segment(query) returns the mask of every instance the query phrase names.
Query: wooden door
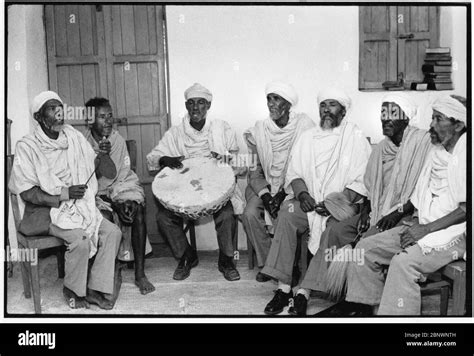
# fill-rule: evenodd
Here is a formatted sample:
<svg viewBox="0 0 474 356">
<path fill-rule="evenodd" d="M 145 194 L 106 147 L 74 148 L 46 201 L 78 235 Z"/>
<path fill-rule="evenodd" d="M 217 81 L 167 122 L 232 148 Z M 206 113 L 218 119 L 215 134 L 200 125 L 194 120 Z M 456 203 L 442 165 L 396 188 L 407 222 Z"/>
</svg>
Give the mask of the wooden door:
<svg viewBox="0 0 474 356">
<path fill-rule="evenodd" d="M 165 56 L 164 10 L 162 6 L 146 5 L 47 5 L 45 11 L 50 89 L 58 92 L 67 105 L 82 106 L 89 99 L 95 96 L 105 97 L 110 100 L 119 131 L 126 140 L 135 140 L 137 144 L 137 173 L 146 193 L 148 233 L 152 242 L 161 242 L 156 225 L 156 208 L 151 188 L 152 177 L 148 174 L 146 163 L 146 155 L 156 145 L 169 126 Z M 85 129 L 85 121 L 70 122 L 81 131 Z"/>
</svg>

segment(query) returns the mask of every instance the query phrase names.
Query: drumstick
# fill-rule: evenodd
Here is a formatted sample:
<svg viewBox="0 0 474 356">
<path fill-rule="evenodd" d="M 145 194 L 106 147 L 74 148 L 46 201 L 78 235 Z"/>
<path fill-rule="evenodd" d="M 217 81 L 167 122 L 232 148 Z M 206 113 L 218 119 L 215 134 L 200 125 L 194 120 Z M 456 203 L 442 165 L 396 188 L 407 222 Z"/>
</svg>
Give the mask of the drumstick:
<svg viewBox="0 0 474 356">
<path fill-rule="evenodd" d="M 94 170 L 90 176 L 84 184 L 84 185 L 88 185 L 87 184 L 90 180 L 92 177 L 96 172 L 99 166 L 99 163 L 97 163 L 95 164 L 95 168 Z M 77 199 L 75 199 L 73 203 L 74 204 L 76 203 Z M 100 162 L 100 160 L 97 161 Z"/>
</svg>

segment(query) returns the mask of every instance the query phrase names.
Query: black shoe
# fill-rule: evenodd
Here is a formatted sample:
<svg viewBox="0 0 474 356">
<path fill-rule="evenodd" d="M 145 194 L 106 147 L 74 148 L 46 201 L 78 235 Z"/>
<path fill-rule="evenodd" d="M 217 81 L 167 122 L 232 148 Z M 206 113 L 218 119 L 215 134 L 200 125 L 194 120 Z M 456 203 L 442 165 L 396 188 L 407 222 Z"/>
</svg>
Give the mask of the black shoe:
<svg viewBox="0 0 474 356">
<path fill-rule="evenodd" d="M 190 273 L 190 270 L 198 265 L 198 259 L 196 251 L 192 250 L 191 252 L 187 251 L 182 257 L 174 273 L 173 278 L 173 279 L 178 280 L 183 280 L 189 277 Z"/>
<path fill-rule="evenodd" d="M 359 303 L 355 303 L 345 301 L 338 303 L 327 309 L 314 315 L 316 316 L 321 317 L 368 317 L 373 316 L 372 306 L 364 304 Z"/>
<path fill-rule="evenodd" d="M 261 282 L 266 282 L 272 279 L 271 277 L 261 272 L 258 272 L 256 276 L 256 281 Z"/>
<path fill-rule="evenodd" d="M 284 293 L 281 289 L 277 289 L 273 298 L 267 305 L 264 310 L 265 314 L 270 315 L 275 315 L 281 313 L 286 306 L 288 305 L 289 301 L 293 296 L 291 289 L 289 293 Z"/>
<path fill-rule="evenodd" d="M 308 301 L 304 295 L 302 294 L 297 294 L 293 299 L 293 306 L 290 307 L 288 311 L 289 314 L 295 316 L 306 316 L 306 313 Z"/>
<path fill-rule="evenodd" d="M 225 255 L 220 255 L 219 258 L 218 266 L 218 270 L 222 273 L 223 273 L 225 279 L 229 281 L 235 281 L 240 279 L 240 276 L 233 262 L 233 257 L 223 256 Z"/>
</svg>

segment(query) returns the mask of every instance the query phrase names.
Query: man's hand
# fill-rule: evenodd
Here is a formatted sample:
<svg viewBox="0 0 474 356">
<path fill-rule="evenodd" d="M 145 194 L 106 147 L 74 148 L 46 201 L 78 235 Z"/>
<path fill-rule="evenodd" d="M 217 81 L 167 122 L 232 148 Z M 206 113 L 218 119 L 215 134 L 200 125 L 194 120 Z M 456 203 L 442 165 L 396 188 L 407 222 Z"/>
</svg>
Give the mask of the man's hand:
<svg viewBox="0 0 474 356">
<path fill-rule="evenodd" d="M 420 224 L 417 222 L 402 222 L 405 226 L 400 232 L 400 246 L 404 249 L 415 244 L 419 240 L 425 236 L 430 233 L 429 228 L 425 225 Z"/>
<path fill-rule="evenodd" d="M 184 158 L 184 156 L 174 157 L 164 156 L 160 158 L 159 163 L 160 165 L 164 167 L 168 167 L 174 169 L 178 169 L 183 167 L 183 165 L 181 162 Z"/>
<path fill-rule="evenodd" d="M 222 155 L 217 153 L 213 151 L 211 151 L 211 156 L 216 159 L 220 161 L 223 161 L 224 163 L 231 164 L 232 158 L 233 158 L 232 155 Z"/>
<path fill-rule="evenodd" d="M 393 212 L 383 217 L 377 222 L 376 227 L 377 228 L 381 231 L 389 230 L 390 229 L 397 225 L 402 218 L 403 214 L 397 211 L 393 211 Z"/>
<path fill-rule="evenodd" d="M 123 223 L 127 225 L 131 225 L 133 222 L 136 216 L 136 214 L 138 210 L 138 203 L 137 203 L 133 201 L 126 201 L 122 203 L 118 203 L 114 204 L 114 209 L 117 213 L 120 219 Z"/>
<path fill-rule="evenodd" d="M 324 201 L 320 201 L 322 202 L 316 203 L 315 210 L 319 215 L 324 216 L 329 216 L 330 214 L 330 213 L 325 206 Z"/>
<path fill-rule="evenodd" d="M 314 211 L 316 207 L 316 201 L 312 198 L 308 192 L 303 192 L 299 194 L 298 199 L 300 202 L 300 206 L 303 212 L 308 213 L 306 212 Z"/>
<path fill-rule="evenodd" d="M 99 143 L 99 147 L 100 153 L 107 154 L 109 154 L 111 150 L 111 142 L 107 139 L 102 139 Z"/>
<path fill-rule="evenodd" d="M 87 187 L 87 185 L 74 185 L 68 188 L 69 199 L 81 199 L 84 197 Z"/>
<path fill-rule="evenodd" d="M 274 219 L 277 217 L 281 204 L 284 200 L 287 195 L 284 190 L 280 190 L 271 200 L 270 202 L 271 210 L 271 215 Z"/>
<path fill-rule="evenodd" d="M 272 213 L 272 209 L 271 202 L 272 198 L 271 194 L 267 192 L 261 196 L 262 201 L 265 209 L 272 217 L 273 219 Z"/>
<path fill-rule="evenodd" d="M 370 226 L 370 214 L 368 210 L 366 209 L 362 209 L 357 225 L 357 231 L 359 232 L 363 232 L 367 231 Z"/>
</svg>

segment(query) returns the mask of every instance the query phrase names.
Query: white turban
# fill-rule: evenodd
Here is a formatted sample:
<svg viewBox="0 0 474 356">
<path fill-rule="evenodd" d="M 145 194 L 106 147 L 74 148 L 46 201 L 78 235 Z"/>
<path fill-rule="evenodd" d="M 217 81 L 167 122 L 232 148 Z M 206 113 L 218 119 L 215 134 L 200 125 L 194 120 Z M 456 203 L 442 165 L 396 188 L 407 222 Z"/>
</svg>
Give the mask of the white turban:
<svg viewBox="0 0 474 356">
<path fill-rule="evenodd" d="M 415 103 L 407 94 L 395 93 L 389 93 L 383 97 L 382 102 L 393 102 L 399 105 L 399 106 L 408 117 L 409 119 L 413 119 L 415 116 L 417 112 L 417 107 Z"/>
<path fill-rule="evenodd" d="M 206 88 L 200 84 L 195 82 L 192 86 L 187 89 L 184 93 L 185 99 L 186 101 L 192 98 L 203 98 L 210 102 L 212 101 L 212 93 Z"/>
<path fill-rule="evenodd" d="M 437 111 L 440 112 L 450 118 L 453 118 L 462 122 L 466 125 L 467 117 L 466 111 L 466 107 L 462 103 L 455 99 L 450 96 L 444 96 L 439 98 L 433 103 L 432 108 Z"/>
<path fill-rule="evenodd" d="M 52 100 L 53 99 L 57 100 L 63 104 L 63 102 L 56 92 L 50 91 L 44 91 L 36 96 L 32 101 L 30 109 L 31 115 L 38 112 L 41 108 L 48 100 Z"/>
<path fill-rule="evenodd" d="M 336 100 L 346 109 L 346 113 L 348 111 L 351 105 L 351 100 L 349 96 L 342 90 L 335 88 L 329 88 L 319 92 L 317 99 L 318 103 L 318 105 L 325 100 L 331 99 Z"/>
<path fill-rule="evenodd" d="M 280 96 L 289 102 L 293 106 L 297 105 L 298 100 L 298 96 L 296 92 L 296 91 L 292 85 L 281 82 L 275 82 L 268 83 L 265 89 L 265 94 L 268 95 L 271 93 L 276 94 Z"/>
</svg>

